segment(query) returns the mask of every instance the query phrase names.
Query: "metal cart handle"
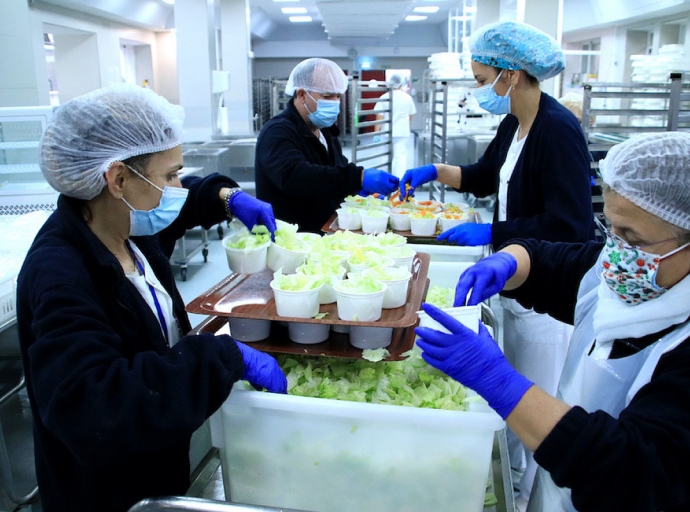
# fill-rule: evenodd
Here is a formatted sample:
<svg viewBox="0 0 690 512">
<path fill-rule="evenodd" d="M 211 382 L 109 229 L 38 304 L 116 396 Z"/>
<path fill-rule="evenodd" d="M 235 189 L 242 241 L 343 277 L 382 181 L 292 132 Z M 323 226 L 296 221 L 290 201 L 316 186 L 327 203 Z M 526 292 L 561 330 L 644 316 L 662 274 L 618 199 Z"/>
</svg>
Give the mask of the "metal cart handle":
<svg viewBox="0 0 690 512">
<path fill-rule="evenodd" d="M 145 512 L 178 511 L 213 512 L 308 512 L 294 509 L 228 503 L 196 498 L 182 497 L 163 497 L 155 498 L 145 499 L 134 505 L 128 512 Z"/>
</svg>

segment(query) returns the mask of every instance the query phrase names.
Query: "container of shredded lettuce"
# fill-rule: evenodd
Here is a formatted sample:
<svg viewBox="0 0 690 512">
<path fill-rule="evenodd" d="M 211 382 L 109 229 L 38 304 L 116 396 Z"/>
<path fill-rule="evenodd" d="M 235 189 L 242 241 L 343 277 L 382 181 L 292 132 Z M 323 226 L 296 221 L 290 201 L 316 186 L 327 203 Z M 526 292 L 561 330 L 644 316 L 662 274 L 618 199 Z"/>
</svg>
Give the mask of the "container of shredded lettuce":
<svg viewBox="0 0 690 512">
<path fill-rule="evenodd" d="M 259 272 L 266 267 L 267 257 L 267 251 L 271 242 L 270 238 L 270 234 L 263 226 L 255 227 L 255 234 L 245 230 L 239 234 L 231 235 L 223 239 L 223 245 L 225 250 L 229 268 L 232 272 L 244 274 L 250 274 Z"/>
<path fill-rule="evenodd" d="M 253 391 L 238 383 L 212 421 L 213 445 L 221 448 L 221 461 L 227 493 L 237 502 L 261 504 L 274 503 L 286 508 L 337 512 L 365 511 L 388 512 L 420 511 L 483 512 L 487 476 L 490 471 L 494 433 L 506 424 L 482 402 L 470 399 L 461 385 L 432 368 L 417 355 L 406 360 L 393 362 L 278 355 L 278 359 L 288 378 L 288 395 Z"/>
<path fill-rule="evenodd" d="M 311 318 L 315 316 L 319 313 L 319 292 L 323 285 L 316 279 L 312 276 L 298 274 L 282 275 L 276 271 L 273 279 L 270 283 L 274 296 L 277 315 L 283 317 L 306 318 Z"/>
<path fill-rule="evenodd" d="M 379 268 L 370 269 L 363 271 L 363 274 L 372 276 L 375 279 L 386 284 L 387 288 L 383 301 L 382 309 L 391 309 L 403 306 L 406 302 L 410 279 L 412 275 L 406 268 L 392 267 Z"/>
<path fill-rule="evenodd" d="M 360 214 L 361 222 L 361 226 L 363 233 L 385 233 L 388 224 L 389 212 L 380 209 L 368 208 L 362 210 Z"/>
<path fill-rule="evenodd" d="M 422 236 L 435 236 L 438 219 L 436 214 L 429 211 L 420 211 L 422 210 L 410 214 L 410 230 L 413 235 Z"/>
<path fill-rule="evenodd" d="M 336 299 L 339 319 L 347 321 L 373 322 L 380 319 L 382 313 L 383 299 L 387 288 L 386 284 L 376 280 L 369 276 L 359 274 L 351 275 L 347 279 L 332 284 L 336 294 Z"/>
<path fill-rule="evenodd" d="M 360 214 L 361 209 L 350 207 L 345 208 L 341 208 L 336 210 L 338 220 L 338 224 L 339 228 L 349 230 L 356 230 L 361 229 L 362 224 Z"/>
<path fill-rule="evenodd" d="M 282 269 L 283 274 L 290 274 L 295 272 L 296 268 L 304 262 L 311 249 L 311 245 L 301 239 L 297 235 L 297 226 L 285 223 L 283 223 L 283 227 L 279 227 L 275 233 L 275 242 L 268 247 L 267 256 L 267 266 L 275 271 Z"/>
<path fill-rule="evenodd" d="M 452 308 L 454 304 L 455 291 L 453 288 L 434 285 L 429 288 L 425 301 L 441 309 Z"/>
<path fill-rule="evenodd" d="M 364 251 L 358 248 L 357 248 L 347 261 L 351 271 L 356 272 L 375 267 L 386 267 L 391 266 L 395 263 L 393 260 L 382 255 L 375 251 Z"/>
<path fill-rule="evenodd" d="M 397 247 L 404 246 L 407 242 L 406 238 L 398 234 L 390 232 L 376 234 L 376 242 L 379 246 L 387 248 L 392 247 Z"/>
<path fill-rule="evenodd" d="M 346 270 L 339 260 L 335 259 L 325 259 L 318 261 L 308 259 L 305 263 L 296 269 L 297 274 L 300 274 L 314 277 L 317 281 L 323 285 L 319 294 L 319 304 L 329 304 L 336 301 L 336 295 L 332 285 L 333 282 L 340 281 L 344 277 Z"/>
</svg>

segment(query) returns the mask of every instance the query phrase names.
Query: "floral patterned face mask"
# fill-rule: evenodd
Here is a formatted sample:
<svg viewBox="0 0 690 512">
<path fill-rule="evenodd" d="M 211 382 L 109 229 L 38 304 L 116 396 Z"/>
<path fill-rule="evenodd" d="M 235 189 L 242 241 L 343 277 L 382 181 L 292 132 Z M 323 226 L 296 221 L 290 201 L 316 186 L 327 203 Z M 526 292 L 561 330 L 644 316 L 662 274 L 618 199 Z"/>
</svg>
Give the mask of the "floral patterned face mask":
<svg viewBox="0 0 690 512">
<path fill-rule="evenodd" d="M 656 282 L 659 264 L 663 260 L 682 250 L 690 245 L 687 243 L 663 255 L 646 252 L 638 246 L 631 246 L 624 240 L 611 232 L 597 221 L 600 228 L 606 236 L 606 240 L 602 257 L 602 277 L 607 286 L 625 303 L 629 305 L 637 305 L 660 296 L 668 289 L 660 286 Z M 656 243 L 666 242 L 674 239 L 667 239 Z"/>
</svg>

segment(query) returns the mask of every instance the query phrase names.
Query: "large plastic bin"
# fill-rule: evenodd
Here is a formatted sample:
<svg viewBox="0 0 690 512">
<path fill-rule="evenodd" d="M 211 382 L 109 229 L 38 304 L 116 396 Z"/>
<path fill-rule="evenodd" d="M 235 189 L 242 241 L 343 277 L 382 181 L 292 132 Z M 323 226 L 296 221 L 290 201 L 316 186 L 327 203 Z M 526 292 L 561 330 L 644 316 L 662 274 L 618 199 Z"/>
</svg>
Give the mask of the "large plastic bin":
<svg viewBox="0 0 690 512">
<path fill-rule="evenodd" d="M 356 512 L 365 511 L 388 512 L 423 511 L 482 512 L 489 471 L 494 432 L 504 427 L 504 422 L 483 403 L 472 404 L 476 411 L 460 412 L 280 395 L 241 389 L 237 385 L 224 405 L 211 419 L 212 444 L 220 449 L 225 491 L 228 501 L 258 505 L 293 508 L 323 512 Z"/>
</svg>

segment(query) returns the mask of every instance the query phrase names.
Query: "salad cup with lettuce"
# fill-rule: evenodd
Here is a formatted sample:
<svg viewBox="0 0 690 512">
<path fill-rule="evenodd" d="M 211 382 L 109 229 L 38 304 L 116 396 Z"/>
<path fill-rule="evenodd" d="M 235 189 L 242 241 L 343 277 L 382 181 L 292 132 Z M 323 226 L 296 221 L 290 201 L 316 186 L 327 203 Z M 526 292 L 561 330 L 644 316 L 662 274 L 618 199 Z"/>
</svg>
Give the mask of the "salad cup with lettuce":
<svg viewBox="0 0 690 512">
<path fill-rule="evenodd" d="M 270 284 L 274 294 L 277 315 L 282 317 L 309 318 L 315 317 L 319 312 L 319 293 L 323 285 L 319 280 L 311 276 L 299 274 L 292 274 L 286 275 L 276 272 L 273 279 Z"/>
<path fill-rule="evenodd" d="M 382 309 L 393 309 L 403 306 L 406 302 L 409 283 L 412 275 L 406 268 L 390 267 L 379 267 L 363 271 L 362 275 L 370 276 L 376 280 L 386 284 L 387 288 L 383 300 Z"/>
<path fill-rule="evenodd" d="M 311 248 L 311 246 L 297 235 L 298 226 L 280 221 L 277 222 L 278 228 L 275 232 L 275 241 L 268 247 L 267 256 L 267 266 L 272 270 L 276 271 L 282 268 L 283 274 L 290 274 L 295 272 L 297 267 L 304 262 Z"/>
<path fill-rule="evenodd" d="M 318 261 L 308 259 L 305 263 L 299 266 L 296 271 L 298 275 L 310 276 L 314 278 L 323 285 L 319 293 L 319 304 L 328 304 L 336 302 L 336 296 L 332 286 L 333 283 L 342 280 L 346 272 L 346 270 L 338 259 L 325 259 Z"/>
<path fill-rule="evenodd" d="M 341 320 L 348 321 L 372 322 L 381 319 L 383 300 L 387 288 L 385 284 L 369 276 L 358 273 L 352 273 L 346 279 L 333 284 L 337 299 L 338 316 Z"/>
<path fill-rule="evenodd" d="M 258 273 L 266 267 L 267 257 L 267 251 L 271 243 L 270 234 L 264 226 L 255 226 L 251 232 L 245 228 L 237 232 L 224 238 L 222 243 L 225 250 L 228 263 L 230 270 L 236 273 L 247 274 Z"/>
</svg>

